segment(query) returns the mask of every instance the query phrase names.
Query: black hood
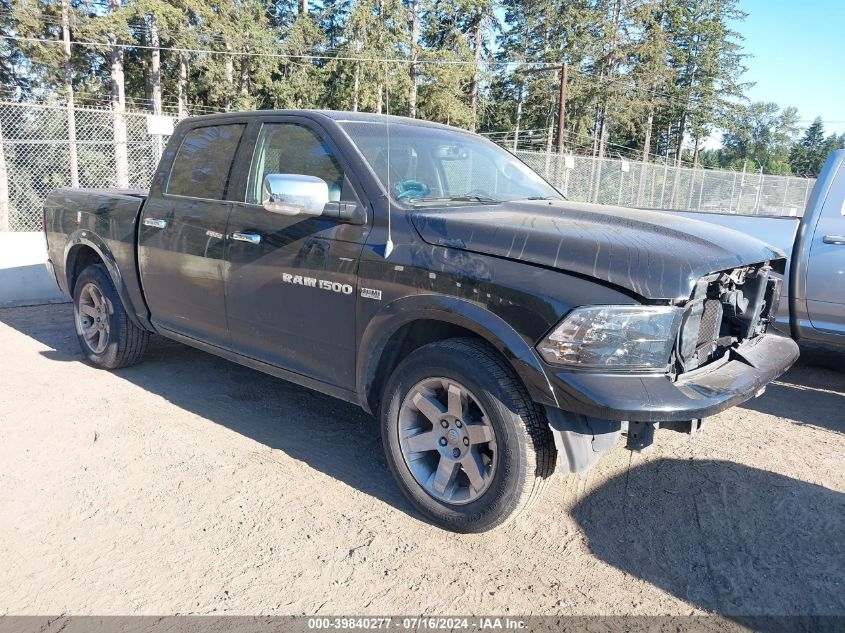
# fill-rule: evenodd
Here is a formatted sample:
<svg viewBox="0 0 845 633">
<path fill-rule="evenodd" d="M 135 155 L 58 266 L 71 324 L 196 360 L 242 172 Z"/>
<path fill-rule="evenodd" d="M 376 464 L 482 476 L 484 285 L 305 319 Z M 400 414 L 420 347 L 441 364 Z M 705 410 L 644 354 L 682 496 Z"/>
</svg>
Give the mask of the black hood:
<svg viewBox="0 0 845 633">
<path fill-rule="evenodd" d="M 783 253 L 749 235 L 704 222 L 664 213 L 563 201 L 531 201 L 527 202 L 508 202 L 492 206 L 457 207 L 414 210 L 411 214 L 414 224 L 424 240 L 429 243 L 533 263 L 601 280 L 629 290 L 647 299 L 689 299 L 697 279 L 706 274 L 784 257 Z"/>
</svg>

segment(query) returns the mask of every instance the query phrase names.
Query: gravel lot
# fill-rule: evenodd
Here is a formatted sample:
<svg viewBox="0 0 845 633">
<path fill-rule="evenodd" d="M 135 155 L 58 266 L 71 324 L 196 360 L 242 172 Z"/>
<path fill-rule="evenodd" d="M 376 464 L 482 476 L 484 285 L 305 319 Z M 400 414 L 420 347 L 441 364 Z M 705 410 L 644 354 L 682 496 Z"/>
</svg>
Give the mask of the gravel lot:
<svg viewBox="0 0 845 633">
<path fill-rule="evenodd" d="M 420 520 L 401 497 L 386 469 L 375 420 L 354 407 L 174 343 L 157 341 L 143 364 L 109 374 L 83 363 L 74 335 L 69 304 L 0 310 L 0 614 L 293 614 L 693 614 L 845 614 L 845 355 L 813 350 L 759 399 L 711 419 L 704 435 L 694 440 L 676 433 L 659 431 L 654 451 L 638 455 L 617 447 L 585 478 L 557 476 L 544 502 L 506 527 L 485 535 L 463 536 L 443 532 Z"/>
</svg>

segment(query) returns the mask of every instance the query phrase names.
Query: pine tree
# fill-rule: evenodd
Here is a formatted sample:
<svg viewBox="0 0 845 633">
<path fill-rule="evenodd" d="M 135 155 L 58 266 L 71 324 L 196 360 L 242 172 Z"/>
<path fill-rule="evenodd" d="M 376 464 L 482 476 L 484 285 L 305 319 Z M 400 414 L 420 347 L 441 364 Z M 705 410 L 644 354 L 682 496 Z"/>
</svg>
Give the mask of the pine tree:
<svg viewBox="0 0 845 633">
<path fill-rule="evenodd" d="M 841 135 L 831 134 L 825 141 L 825 142 L 822 154 L 824 155 L 826 161 L 827 157 L 833 152 L 838 150 L 845 149 L 845 133 L 839 134 Z"/>
<path fill-rule="evenodd" d="M 724 148 L 706 153 L 707 164 L 729 166 L 749 160 L 774 173 L 816 173 L 828 153 L 843 145 L 843 136 L 827 136 L 814 124 L 800 143 L 795 143 L 797 115 L 794 109 L 743 102 L 741 38 L 729 26 L 745 17 L 736 0 L 500 0 L 399 0 L 127 0 L 0 0 L 0 25 L 9 32 L 51 42 L 0 40 L 0 76 L 9 96 L 63 97 L 71 120 L 72 104 L 112 106 L 116 113 L 117 147 L 123 146 L 120 118 L 123 107 L 162 112 L 173 106 L 181 117 L 193 111 L 273 107 L 319 107 L 400 113 L 484 131 L 508 131 L 510 147 L 551 148 L 554 136 L 561 133 L 566 149 L 600 156 L 619 153 L 645 159 L 655 154 L 698 160 L 700 142 L 718 127 L 725 131 Z M 559 70 L 534 71 L 564 63 L 570 67 L 564 130 L 557 130 Z M 98 46 L 64 45 L 63 34 L 74 40 L 98 42 Z M 80 145 L 80 160 L 102 160 Z"/>
<path fill-rule="evenodd" d="M 564 138 L 566 147 L 582 149 L 589 141 L 595 122 L 599 82 L 594 76 L 597 60 L 601 55 L 604 34 L 596 26 L 601 20 L 601 6 L 586 0 L 505 0 L 504 26 L 499 41 L 499 61 L 514 60 L 556 65 L 566 62 L 570 67 Z M 518 66 L 492 84 L 497 102 L 495 110 L 504 109 L 495 124 L 500 129 L 518 129 L 520 138 L 529 143 L 541 136 L 545 141 L 543 147 L 550 146 L 556 120 L 559 71 L 550 71 L 527 74 Z"/>
<path fill-rule="evenodd" d="M 328 98 L 322 69 L 309 57 L 325 43 L 323 32 L 308 13 L 300 13 L 290 26 L 284 30 L 282 44 L 279 50 L 284 54 L 302 57 L 292 57 L 281 61 L 273 71 L 272 79 L 268 85 L 270 106 L 277 108 L 310 108 L 322 106 Z"/>
<path fill-rule="evenodd" d="M 648 0 L 636 6 L 631 12 L 631 29 L 634 34 L 626 49 L 627 59 L 631 66 L 631 77 L 633 97 L 630 106 L 638 136 L 642 138 L 641 153 L 643 161 L 648 161 L 652 150 L 652 138 L 656 113 L 661 107 L 665 107 L 665 91 L 674 78 L 674 72 L 669 63 L 669 51 L 670 43 L 666 25 L 669 9 L 669 0 Z"/>
<path fill-rule="evenodd" d="M 752 161 L 756 168 L 763 167 L 767 173 L 790 174 L 788 158 L 790 149 L 797 133 L 797 110 L 793 108 L 782 109 L 775 103 L 757 102 L 746 106 L 739 107 L 722 139 L 721 161 L 726 166 L 741 168 L 744 161 Z"/>
<path fill-rule="evenodd" d="M 2 39 L 0 43 L 0 83 L 8 93 L 2 94 L 3 98 L 13 98 L 19 96 L 24 97 L 28 96 L 31 85 L 31 76 L 22 71 L 27 60 L 27 55 L 20 43 L 10 39 Z M 19 21 L 22 16 L 19 11 L 13 11 L 16 4 L 9 0 L 0 0 L 0 30 L 4 33 L 18 33 L 22 32 Z"/>
<path fill-rule="evenodd" d="M 696 144 L 695 151 L 697 155 L 700 140 L 707 136 L 712 126 L 731 106 L 733 100 L 742 96 L 743 87 L 738 79 L 744 71 L 739 35 L 728 27 L 729 23 L 743 20 L 746 14 L 739 9 L 737 0 L 679 0 L 669 4 L 667 29 L 670 34 L 669 62 L 675 79 L 667 91 L 672 103 L 671 107 L 675 124 L 675 162 L 680 163 L 685 137 L 691 131 Z"/>
<path fill-rule="evenodd" d="M 467 128 L 471 127 L 473 118 L 470 100 L 471 87 L 476 76 L 473 46 L 467 35 L 467 27 L 462 6 L 450 0 L 431 0 L 424 8 L 426 19 L 422 27 L 421 40 L 425 47 L 419 77 L 420 85 L 418 90 L 421 102 L 418 107 L 420 117 Z"/>
<path fill-rule="evenodd" d="M 789 160 L 793 173 L 810 177 L 817 176 L 821 169 L 827 157 L 827 149 L 823 122 L 818 116 L 809 127 L 798 143 L 793 147 Z"/>
<path fill-rule="evenodd" d="M 174 104 L 180 117 L 187 115 L 189 58 L 186 53 L 169 49 L 197 48 L 201 44 L 198 31 L 209 14 L 205 4 L 199 0 L 128 0 L 124 6 L 133 39 L 144 45 L 142 49 L 127 49 L 127 93 L 130 101 L 143 90 L 144 94 L 143 106 L 155 113 L 163 113 L 166 101 L 169 107 Z M 139 71 L 144 74 L 138 78 Z"/>
</svg>

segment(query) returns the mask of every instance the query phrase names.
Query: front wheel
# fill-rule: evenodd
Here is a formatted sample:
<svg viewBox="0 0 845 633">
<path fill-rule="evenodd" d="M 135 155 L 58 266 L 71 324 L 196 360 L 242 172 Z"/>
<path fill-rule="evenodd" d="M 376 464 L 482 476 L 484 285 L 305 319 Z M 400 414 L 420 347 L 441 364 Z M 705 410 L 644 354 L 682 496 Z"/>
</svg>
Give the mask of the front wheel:
<svg viewBox="0 0 845 633">
<path fill-rule="evenodd" d="M 489 346 L 471 339 L 454 339 L 426 345 L 413 352 L 398 366 L 387 385 L 381 413 L 382 433 L 388 463 L 403 493 L 420 512 L 439 526 L 458 532 L 482 532 L 502 524 L 516 515 L 538 497 L 543 485 L 554 468 L 554 448 L 548 425 L 508 365 Z"/>
<path fill-rule="evenodd" d="M 148 343 L 149 333 L 138 327 L 129 319 L 110 277 L 102 264 L 87 266 L 80 274 L 74 286 L 73 306 L 77 337 L 83 353 L 90 362 L 99 367 L 110 369 L 125 367 L 136 363 L 142 358 Z"/>
</svg>

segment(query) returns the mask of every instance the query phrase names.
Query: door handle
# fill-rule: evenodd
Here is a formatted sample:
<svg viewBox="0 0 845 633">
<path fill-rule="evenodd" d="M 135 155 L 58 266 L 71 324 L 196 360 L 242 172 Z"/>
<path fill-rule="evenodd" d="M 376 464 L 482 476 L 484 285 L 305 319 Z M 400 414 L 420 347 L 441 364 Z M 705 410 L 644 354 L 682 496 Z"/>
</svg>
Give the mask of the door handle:
<svg viewBox="0 0 845 633">
<path fill-rule="evenodd" d="M 144 218 L 143 225 L 155 228 L 162 229 L 166 228 L 167 224 L 165 220 L 153 218 Z"/>
<path fill-rule="evenodd" d="M 232 237 L 234 240 L 246 242 L 252 244 L 259 244 L 261 241 L 261 236 L 253 233 L 233 232 Z"/>
<path fill-rule="evenodd" d="M 838 245 L 845 245 L 845 236 L 839 235 L 825 235 L 823 238 L 823 243 L 827 244 Z"/>
</svg>

